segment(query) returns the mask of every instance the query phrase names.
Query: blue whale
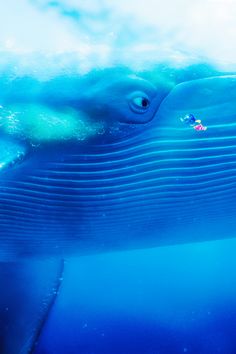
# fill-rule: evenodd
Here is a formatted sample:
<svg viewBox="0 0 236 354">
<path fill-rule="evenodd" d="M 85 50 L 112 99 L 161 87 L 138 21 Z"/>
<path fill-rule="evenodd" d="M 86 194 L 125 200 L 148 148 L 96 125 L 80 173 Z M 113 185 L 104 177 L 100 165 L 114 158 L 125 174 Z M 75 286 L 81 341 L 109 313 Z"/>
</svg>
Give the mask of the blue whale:
<svg viewBox="0 0 236 354">
<path fill-rule="evenodd" d="M 0 230 L 1 243 L 0 256 L 4 260 L 40 256 L 56 256 L 61 257 L 126 248 L 148 247 L 183 242 L 189 242 L 234 236 L 235 216 L 234 200 L 235 196 L 235 119 L 236 77 L 232 75 L 203 78 L 180 83 L 171 88 L 168 80 L 162 80 L 160 88 L 145 79 L 130 75 L 108 75 L 94 81 L 89 77 L 86 82 L 72 81 L 70 92 L 68 82 L 60 78 L 41 83 L 20 80 L 8 88 L 8 95 L 1 98 L 2 114 L 0 195 L 1 199 Z M 181 117 L 191 113 L 209 128 L 205 131 L 198 131 L 181 123 Z"/>
<path fill-rule="evenodd" d="M 7 333 L 3 330 L 0 346 L 5 354 L 19 352 L 28 353 L 38 335 L 38 328 L 57 291 L 63 269 L 60 259 L 73 256 L 123 249 L 151 247 L 172 244 L 235 237 L 236 221 L 236 167 L 236 122 L 236 76 L 208 71 L 194 75 L 169 72 L 155 73 L 131 73 L 124 69 L 93 72 L 83 78 L 59 77 L 44 82 L 28 77 L 13 79 L 4 76 L 0 81 L 0 104 L 1 108 L 0 133 L 0 236 L 1 282 L 10 284 L 1 297 L 1 307 L 0 328 L 8 328 Z M 202 122 L 208 130 L 198 131 L 191 126 L 183 124 L 181 118 L 190 114 Z M 25 317 L 19 341 L 12 343 L 11 339 L 19 330 L 19 316 Z M 6 305 L 15 301 L 16 292 L 21 305 L 23 298 L 26 306 L 11 307 Z M 22 287 L 22 280 L 33 283 L 31 291 Z M 44 311 L 38 306 L 45 298 Z"/>
</svg>

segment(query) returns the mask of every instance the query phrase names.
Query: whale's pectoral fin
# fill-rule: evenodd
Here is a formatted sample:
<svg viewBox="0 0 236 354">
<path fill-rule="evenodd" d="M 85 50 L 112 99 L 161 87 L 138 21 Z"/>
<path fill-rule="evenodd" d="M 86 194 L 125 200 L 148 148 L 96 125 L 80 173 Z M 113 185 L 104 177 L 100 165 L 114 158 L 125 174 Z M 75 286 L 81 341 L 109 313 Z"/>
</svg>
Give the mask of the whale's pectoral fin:
<svg viewBox="0 0 236 354">
<path fill-rule="evenodd" d="M 15 141 L 11 138 L 3 136 L 0 136 L 0 171 L 2 171 L 9 168 L 14 166 L 19 163 L 23 161 L 28 152 L 28 150 L 27 146 L 20 142 Z"/>
<path fill-rule="evenodd" d="M 17 353 L 25 354 L 33 351 L 33 349 L 52 304 L 55 299 L 62 278 L 63 266 L 63 261 L 27 261 L 19 263 L 0 263 L 0 353 L 8 354 Z"/>
</svg>

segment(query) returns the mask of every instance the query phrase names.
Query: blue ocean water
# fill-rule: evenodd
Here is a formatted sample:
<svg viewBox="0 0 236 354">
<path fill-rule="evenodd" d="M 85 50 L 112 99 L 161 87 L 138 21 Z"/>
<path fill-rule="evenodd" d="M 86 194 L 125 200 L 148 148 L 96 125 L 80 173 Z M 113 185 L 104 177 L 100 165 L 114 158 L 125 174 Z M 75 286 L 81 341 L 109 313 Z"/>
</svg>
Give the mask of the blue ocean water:
<svg viewBox="0 0 236 354">
<path fill-rule="evenodd" d="M 232 0 L 165 0 L 136 0 L 113 2 L 106 0 L 19 0 L 0 4 L 0 273 L 0 354 L 236 354 L 236 260 L 235 256 L 236 198 L 236 141 L 235 129 L 236 105 L 235 26 L 236 6 Z"/>
<path fill-rule="evenodd" d="M 64 275 L 64 280 L 60 290 L 58 298 L 52 309 L 42 333 L 40 341 L 36 350 L 36 354 L 57 353 L 82 353 L 86 354 L 99 353 L 119 353 L 128 354 L 137 353 L 174 354 L 183 353 L 198 354 L 215 353 L 234 354 L 236 350 L 235 332 L 236 328 L 236 283 L 235 274 L 236 266 L 235 253 L 236 241 L 232 239 L 166 247 L 147 250 L 114 253 L 96 256 L 81 257 L 67 262 Z"/>
</svg>

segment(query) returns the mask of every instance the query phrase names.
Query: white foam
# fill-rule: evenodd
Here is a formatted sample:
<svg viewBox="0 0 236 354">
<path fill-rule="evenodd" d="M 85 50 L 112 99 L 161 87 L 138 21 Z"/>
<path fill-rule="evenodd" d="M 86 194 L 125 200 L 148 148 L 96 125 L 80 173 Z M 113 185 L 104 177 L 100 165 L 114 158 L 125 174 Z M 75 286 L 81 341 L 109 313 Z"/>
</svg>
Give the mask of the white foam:
<svg viewBox="0 0 236 354">
<path fill-rule="evenodd" d="M 85 72 L 96 66 L 108 66 L 116 64 L 124 64 L 135 67 L 152 65 L 158 61 L 166 61 L 178 66 L 201 61 L 207 61 L 211 64 L 223 66 L 225 70 L 235 70 L 236 47 L 234 45 L 236 34 L 235 20 L 236 16 L 236 2 L 232 0 L 123 0 L 116 1 L 104 0 L 91 0 L 87 1 L 73 0 L 50 1 L 44 0 L 9 0 L 0 4 L 0 19 L 1 23 L 0 46 L 0 51 L 26 57 L 26 53 L 42 52 L 46 59 L 43 64 L 51 66 L 56 65 L 51 58 L 52 55 L 73 52 L 80 70 Z M 57 64 L 64 65 L 69 56 L 64 61 Z M 30 66 L 34 61 L 31 56 Z"/>
</svg>

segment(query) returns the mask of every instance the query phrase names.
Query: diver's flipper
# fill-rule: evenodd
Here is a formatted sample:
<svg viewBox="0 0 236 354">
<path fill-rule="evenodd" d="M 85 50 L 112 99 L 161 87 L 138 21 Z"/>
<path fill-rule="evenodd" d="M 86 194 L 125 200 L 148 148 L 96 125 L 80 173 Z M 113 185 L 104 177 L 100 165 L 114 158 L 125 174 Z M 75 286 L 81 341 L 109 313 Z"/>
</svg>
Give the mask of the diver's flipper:
<svg viewBox="0 0 236 354">
<path fill-rule="evenodd" d="M 26 156 L 28 148 L 23 144 L 12 139 L 4 136 L 3 138 L 1 135 L 0 140 L 0 171 L 4 170 L 17 164 L 24 160 L 25 155 Z"/>
<path fill-rule="evenodd" d="M 63 261 L 54 261 L 27 261 L 20 263 L 0 263 L 0 353 L 9 354 L 24 354 L 32 352 L 33 348 L 38 337 L 41 329 L 57 293 L 61 280 L 63 269 Z"/>
</svg>

